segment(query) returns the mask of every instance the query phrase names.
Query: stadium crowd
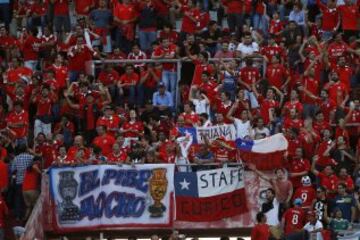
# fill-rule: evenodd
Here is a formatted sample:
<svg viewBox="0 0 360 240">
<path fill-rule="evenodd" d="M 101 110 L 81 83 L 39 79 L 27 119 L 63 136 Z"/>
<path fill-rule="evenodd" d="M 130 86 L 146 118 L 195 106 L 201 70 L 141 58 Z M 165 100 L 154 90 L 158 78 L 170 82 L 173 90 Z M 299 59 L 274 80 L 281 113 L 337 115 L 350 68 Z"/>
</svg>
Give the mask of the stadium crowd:
<svg viewBox="0 0 360 240">
<path fill-rule="evenodd" d="M 258 223 L 253 230 L 252 239 L 282 238 L 295 239 L 300 236 L 318 240 L 348 229 L 360 220 L 360 157 L 360 104 L 359 100 L 360 74 L 359 1 L 345 0 L 288 0 L 274 1 L 252 0 L 74 0 L 0 0 L 0 155 L 0 190 L 3 196 L 0 200 L 0 240 L 4 239 L 4 227 L 6 216 L 11 213 L 21 226 L 28 218 L 39 194 L 41 172 L 53 165 L 161 163 L 188 162 L 198 165 L 241 161 L 241 157 L 230 143 L 222 139 L 206 144 L 192 145 L 188 153 L 181 151 L 178 141 L 180 127 L 210 126 L 220 124 L 235 124 L 237 137 L 248 139 L 260 139 L 281 132 L 288 138 L 289 147 L 280 160 L 283 165 L 274 167 L 274 179 L 263 173 L 264 165 L 248 163 L 247 167 L 272 185 L 257 217 Z M 128 59 L 141 61 L 114 63 L 105 61 L 90 74 L 87 70 L 87 62 L 93 60 L 123 60 Z M 332 234 L 325 235 L 323 229 L 330 229 Z M 174 60 L 182 61 L 180 70 Z M 207 167 L 194 166 L 198 171 Z M 154 59 L 144 64 L 143 59 Z"/>
</svg>

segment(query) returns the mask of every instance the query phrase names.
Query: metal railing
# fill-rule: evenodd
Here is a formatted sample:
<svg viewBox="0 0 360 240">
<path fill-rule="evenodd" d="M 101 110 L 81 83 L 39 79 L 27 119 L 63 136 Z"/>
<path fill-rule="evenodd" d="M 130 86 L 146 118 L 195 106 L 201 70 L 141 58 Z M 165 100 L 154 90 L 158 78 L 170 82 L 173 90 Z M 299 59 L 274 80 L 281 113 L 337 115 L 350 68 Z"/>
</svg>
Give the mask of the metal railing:
<svg viewBox="0 0 360 240">
<path fill-rule="evenodd" d="M 111 59 L 87 61 L 86 66 L 86 73 L 96 77 L 96 71 L 97 65 L 110 64 L 119 64 L 134 63 L 132 64 L 141 63 L 176 63 L 176 67 L 177 79 L 176 87 L 175 106 L 178 107 L 179 105 L 179 82 L 182 78 L 181 74 L 182 62 L 193 62 L 187 58 L 179 58 L 177 59 L 142 59 L 138 60 L 132 59 L 110 60 Z M 258 57 L 252 57 L 255 63 L 260 63 L 261 65 L 262 74 L 264 77 L 266 70 L 266 62 L 264 58 Z M 242 58 L 209 58 L 209 62 L 227 61 L 236 60 L 241 62 L 245 59 Z"/>
</svg>

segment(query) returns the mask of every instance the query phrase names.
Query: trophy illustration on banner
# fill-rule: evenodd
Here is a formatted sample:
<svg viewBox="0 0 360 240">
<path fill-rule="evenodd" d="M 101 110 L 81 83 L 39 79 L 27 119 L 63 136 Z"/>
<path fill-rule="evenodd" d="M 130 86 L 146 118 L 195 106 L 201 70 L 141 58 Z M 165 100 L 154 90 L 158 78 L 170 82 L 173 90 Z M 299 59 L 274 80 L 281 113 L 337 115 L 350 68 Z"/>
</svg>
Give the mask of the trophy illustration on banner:
<svg viewBox="0 0 360 240">
<path fill-rule="evenodd" d="M 80 219 L 80 212 L 79 207 L 74 204 L 73 201 L 76 197 L 78 184 L 74 177 L 74 172 L 72 171 L 64 171 L 59 173 L 60 178 L 58 187 L 60 195 L 63 200 L 60 204 L 60 206 L 59 219 L 61 223 L 72 223 Z"/>
<path fill-rule="evenodd" d="M 164 198 L 167 191 L 168 181 L 166 176 L 167 170 L 168 169 L 162 168 L 152 169 L 152 175 L 149 181 L 150 191 L 151 196 L 153 200 L 153 205 L 149 206 L 150 217 L 157 218 L 162 217 L 163 213 L 166 209 L 166 206 L 160 201 Z"/>
</svg>

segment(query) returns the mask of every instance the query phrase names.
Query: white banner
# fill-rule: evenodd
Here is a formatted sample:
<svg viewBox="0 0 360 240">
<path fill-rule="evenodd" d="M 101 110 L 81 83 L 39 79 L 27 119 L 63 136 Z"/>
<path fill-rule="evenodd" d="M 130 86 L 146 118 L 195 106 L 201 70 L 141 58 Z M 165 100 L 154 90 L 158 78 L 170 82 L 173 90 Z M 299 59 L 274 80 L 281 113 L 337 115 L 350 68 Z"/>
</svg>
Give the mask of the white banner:
<svg viewBox="0 0 360 240">
<path fill-rule="evenodd" d="M 226 140 L 230 140 L 234 141 L 236 138 L 236 130 L 234 125 L 232 124 L 225 124 L 221 125 L 217 125 L 208 127 L 197 127 L 197 137 L 198 143 L 204 143 L 204 139 L 203 136 L 204 136 L 211 142 L 219 138 L 223 138 Z"/>
<path fill-rule="evenodd" d="M 100 226 L 104 227 L 127 226 L 139 227 L 144 226 L 165 226 L 171 224 L 173 194 L 174 164 L 148 164 L 146 165 L 137 165 L 133 166 L 125 165 L 120 166 L 114 165 L 100 165 L 73 167 L 57 168 L 50 169 L 50 183 L 52 196 L 55 202 L 57 223 L 60 228 L 83 228 Z"/>
</svg>

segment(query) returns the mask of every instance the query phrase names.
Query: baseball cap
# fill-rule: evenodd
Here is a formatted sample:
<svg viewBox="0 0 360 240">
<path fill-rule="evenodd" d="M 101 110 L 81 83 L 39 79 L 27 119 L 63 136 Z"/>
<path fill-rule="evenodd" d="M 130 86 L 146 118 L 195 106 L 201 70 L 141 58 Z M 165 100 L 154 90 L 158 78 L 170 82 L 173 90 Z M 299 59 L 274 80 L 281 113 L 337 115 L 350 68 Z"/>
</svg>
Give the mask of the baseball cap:
<svg viewBox="0 0 360 240">
<path fill-rule="evenodd" d="M 293 203 L 295 207 L 296 206 L 301 206 L 303 202 L 302 199 L 298 198 L 296 198 Z"/>
</svg>

